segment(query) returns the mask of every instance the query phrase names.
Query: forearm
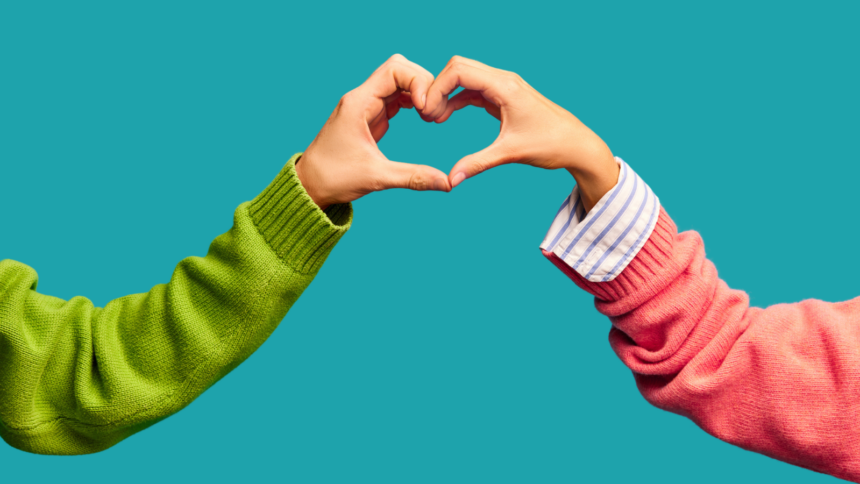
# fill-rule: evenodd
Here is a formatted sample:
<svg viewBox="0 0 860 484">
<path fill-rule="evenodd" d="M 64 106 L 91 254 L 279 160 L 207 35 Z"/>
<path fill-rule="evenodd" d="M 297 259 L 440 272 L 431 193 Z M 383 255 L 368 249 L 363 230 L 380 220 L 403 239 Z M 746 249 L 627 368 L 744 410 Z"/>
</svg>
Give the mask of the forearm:
<svg viewBox="0 0 860 484">
<path fill-rule="evenodd" d="M 609 317 L 613 325 L 609 343 L 624 363 L 633 370 L 640 391 L 647 400 L 660 408 L 689 417 L 708 432 L 724 441 L 800 466 L 852 480 L 860 479 L 860 353 L 857 349 L 860 338 L 860 298 L 836 304 L 813 300 L 764 308 L 749 307 L 747 294 L 730 288 L 719 278 L 713 263 L 706 259 L 701 237 L 693 231 L 679 234 L 666 212 L 661 210 L 659 221 L 648 241 L 627 268 L 613 281 L 592 283 L 552 253 L 544 254 L 582 288 L 594 295 L 597 309 Z"/>
<path fill-rule="evenodd" d="M 103 308 L 96 308 L 82 296 L 66 301 L 36 293 L 37 273 L 23 264 L 7 260 L 0 264 L 0 434 L 12 445 L 26 451 L 49 454 L 77 454 L 101 451 L 184 407 L 248 357 L 265 341 L 313 278 L 332 247 L 349 226 L 352 211 L 347 204 L 329 208 L 330 219 L 308 198 L 289 163 L 275 181 L 254 201 L 242 204 L 235 212 L 234 227 L 214 240 L 206 257 L 189 257 L 179 263 L 169 283 L 156 286 L 148 293 L 131 295 L 110 302 Z"/>
</svg>

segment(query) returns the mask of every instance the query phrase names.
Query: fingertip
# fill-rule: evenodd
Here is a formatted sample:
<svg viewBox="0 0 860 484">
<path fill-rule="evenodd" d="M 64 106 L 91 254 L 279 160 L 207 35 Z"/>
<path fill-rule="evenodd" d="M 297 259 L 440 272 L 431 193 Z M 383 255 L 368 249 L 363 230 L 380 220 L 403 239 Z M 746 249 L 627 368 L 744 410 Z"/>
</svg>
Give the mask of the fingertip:
<svg viewBox="0 0 860 484">
<path fill-rule="evenodd" d="M 433 190 L 446 192 L 450 192 L 451 188 L 448 182 L 447 177 L 445 178 L 438 178 L 434 181 L 433 186 Z"/>
<path fill-rule="evenodd" d="M 467 178 L 466 177 L 465 173 L 461 172 L 458 172 L 452 177 L 451 182 L 452 188 L 456 187 L 458 185 Z"/>
</svg>

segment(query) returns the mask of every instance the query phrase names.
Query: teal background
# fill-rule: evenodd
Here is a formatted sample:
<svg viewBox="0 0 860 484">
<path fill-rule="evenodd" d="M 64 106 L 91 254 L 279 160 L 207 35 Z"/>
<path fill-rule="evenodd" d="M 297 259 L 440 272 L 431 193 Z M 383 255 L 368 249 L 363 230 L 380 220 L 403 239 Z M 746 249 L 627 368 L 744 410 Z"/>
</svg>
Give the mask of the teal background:
<svg viewBox="0 0 860 484">
<path fill-rule="evenodd" d="M 514 72 L 590 126 L 651 185 L 681 230 L 699 230 L 722 278 L 761 306 L 810 298 L 838 301 L 857 297 L 856 217 L 858 164 L 859 2 L 827 2 L 814 8 L 799 2 L 665 2 L 471 2 L 460 4 L 333 2 L 149 2 L 1 2 L 0 13 L 0 257 L 22 261 L 39 271 L 41 292 L 64 298 L 85 294 L 97 304 L 168 281 L 178 260 L 205 254 L 211 239 L 229 229 L 235 207 L 264 189 L 290 155 L 307 147 L 342 95 L 358 85 L 391 54 L 400 53 L 436 74 L 455 53 Z M 581 482 L 835 482 L 830 478 L 730 446 L 704 433 L 688 420 L 647 405 L 606 341 L 610 323 L 593 308 L 593 301 L 539 254 L 538 245 L 573 181 L 567 174 L 507 165 L 467 181 L 451 193 L 382 192 L 355 202 L 355 224 L 271 339 L 250 359 L 185 410 L 101 454 L 70 458 L 33 456 L 0 444 L 1 482 L 296 482 L 300 483 Z M 440 125 L 425 125 L 414 112 L 401 111 L 380 146 L 391 159 L 450 169 L 459 158 L 492 142 L 499 122 L 473 108 Z"/>
</svg>

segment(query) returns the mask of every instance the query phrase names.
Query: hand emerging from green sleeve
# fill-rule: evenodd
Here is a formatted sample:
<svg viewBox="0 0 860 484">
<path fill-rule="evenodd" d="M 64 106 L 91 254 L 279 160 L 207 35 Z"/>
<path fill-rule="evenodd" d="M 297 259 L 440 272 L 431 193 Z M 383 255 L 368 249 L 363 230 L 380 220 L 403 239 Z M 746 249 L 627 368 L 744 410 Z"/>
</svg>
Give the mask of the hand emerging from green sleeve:
<svg viewBox="0 0 860 484">
<path fill-rule="evenodd" d="M 260 195 L 236 208 L 232 229 L 213 240 L 205 257 L 189 257 L 179 262 L 168 283 L 154 286 L 149 292 L 116 298 L 100 308 L 80 295 L 67 301 L 36 292 L 38 276 L 30 266 L 11 260 L 0 260 L 0 436 L 12 446 L 30 452 L 45 454 L 83 454 L 101 451 L 184 408 L 248 357 L 267 339 L 315 276 L 332 249 L 352 223 L 352 205 L 347 203 L 373 191 L 395 188 L 451 190 L 446 175 L 433 168 L 388 161 L 375 145 L 388 129 L 388 121 L 402 107 L 422 106 L 433 76 L 400 56 L 393 56 L 362 85 L 346 95 L 302 157 L 293 156 Z M 339 317 L 326 305 L 308 311 L 324 317 Z"/>
<path fill-rule="evenodd" d="M 401 108 L 424 107 L 427 91 L 434 79 L 429 72 L 400 55 L 394 55 L 374 72 L 363 84 L 343 96 L 325 125 L 303 155 L 297 166 L 298 175 L 311 197 L 323 209 L 333 204 L 353 201 L 371 192 L 394 188 L 406 188 L 414 190 L 427 190 L 450 191 L 451 187 L 445 174 L 434 167 L 389 161 L 376 144 L 387 132 L 390 120 Z"/>
</svg>

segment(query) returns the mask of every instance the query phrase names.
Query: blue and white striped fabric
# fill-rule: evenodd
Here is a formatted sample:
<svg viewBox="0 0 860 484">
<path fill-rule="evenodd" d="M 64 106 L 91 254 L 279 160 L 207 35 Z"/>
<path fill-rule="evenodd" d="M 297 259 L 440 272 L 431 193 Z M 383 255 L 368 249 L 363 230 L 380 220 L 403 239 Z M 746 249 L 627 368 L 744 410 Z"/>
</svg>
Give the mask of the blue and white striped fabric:
<svg viewBox="0 0 860 484">
<path fill-rule="evenodd" d="M 619 275 L 644 245 L 656 225 L 660 209 L 659 199 L 648 186 L 621 158 L 614 157 L 620 167 L 619 182 L 584 216 L 578 186 L 574 187 L 557 214 L 540 248 L 556 255 L 585 278 L 593 282 L 610 281 Z"/>
</svg>

